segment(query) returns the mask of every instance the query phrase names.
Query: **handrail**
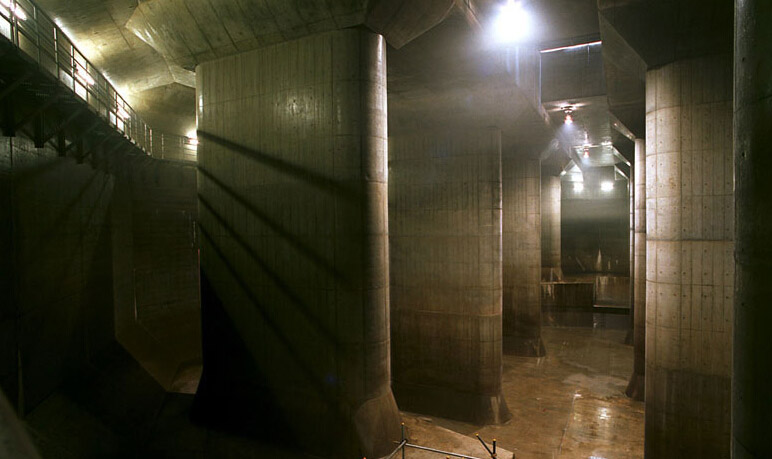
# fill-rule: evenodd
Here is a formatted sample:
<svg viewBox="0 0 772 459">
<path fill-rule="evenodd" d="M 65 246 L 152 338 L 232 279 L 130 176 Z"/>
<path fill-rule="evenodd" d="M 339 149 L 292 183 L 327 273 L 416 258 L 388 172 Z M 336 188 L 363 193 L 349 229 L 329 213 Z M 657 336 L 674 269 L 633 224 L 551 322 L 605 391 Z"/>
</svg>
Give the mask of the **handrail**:
<svg viewBox="0 0 772 459">
<path fill-rule="evenodd" d="M 57 24 L 46 13 L 30 0 L 0 0 L 0 34 L 37 63 L 40 69 L 46 71 L 88 104 L 89 108 L 102 118 L 145 153 L 157 158 L 196 161 L 197 140 L 193 138 L 154 132 L 149 125 L 145 123 L 108 80 L 77 48 Z"/>
</svg>

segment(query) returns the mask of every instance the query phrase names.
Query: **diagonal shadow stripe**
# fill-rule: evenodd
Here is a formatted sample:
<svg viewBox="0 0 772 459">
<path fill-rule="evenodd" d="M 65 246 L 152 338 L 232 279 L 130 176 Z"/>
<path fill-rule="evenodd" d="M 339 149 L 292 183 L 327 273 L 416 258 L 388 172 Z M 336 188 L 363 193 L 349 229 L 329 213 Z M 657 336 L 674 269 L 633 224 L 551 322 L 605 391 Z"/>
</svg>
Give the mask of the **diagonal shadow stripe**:
<svg viewBox="0 0 772 459">
<path fill-rule="evenodd" d="M 325 271 L 331 273 L 335 280 L 348 285 L 349 283 L 343 274 L 331 263 L 318 253 L 310 246 L 304 243 L 297 237 L 273 220 L 264 212 L 257 207 L 244 197 L 240 195 L 233 189 L 203 168 L 199 167 L 199 172 L 226 193 L 268 227 L 283 238 L 286 242 L 316 265 Z M 199 200 L 205 199 L 199 192 L 198 196 Z"/>
<path fill-rule="evenodd" d="M 272 330 L 306 378 L 311 386 L 320 396 L 324 400 L 333 408 L 336 404 L 335 396 L 324 388 L 320 378 L 305 364 L 300 352 L 293 343 L 282 331 L 280 327 L 270 315 L 262 304 L 255 295 L 241 276 L 237 273 L 235 269 L 228 261 L 222 250 L 215 242 L 213 238 L 204 228 L 198 225 L 202 235 L 207 241 L 229 274 L 235 281 L 252 304 L 254 305 L 267 326 Z"/>
<path fill-rule="evenodd" d="M 243 155 L 277 171 L 296 178 L 308 183 L 322 190 L 330 192 L 348 201 L 352 201 L 356 202 L 359 198 L 359 193 L 357 188 L 353 186 L 347 186 L 340 182 L 308 169 L 237 143 L 204 131 L 198 131 L 197 135 L 199 139 L 208 140 L 225 148 Z"/>
<path fill-rule="evenodd" d="M 320 323 L 319 320 L 311 315 L 303 301 L 283 279 L 261 258 L 253 247 L 227 223 L 224 219 L 211 205 L 205 198 L 199 197 L 201 203 L 210 213 L 215 219 L 241 247 L 250 257 L 267 275 L 284 295 L 288 297 L 297 307 L 310 324 L 320 332 L 329 342 L 336 343 L 336 338 L 334 334 Z"/>
</svg>

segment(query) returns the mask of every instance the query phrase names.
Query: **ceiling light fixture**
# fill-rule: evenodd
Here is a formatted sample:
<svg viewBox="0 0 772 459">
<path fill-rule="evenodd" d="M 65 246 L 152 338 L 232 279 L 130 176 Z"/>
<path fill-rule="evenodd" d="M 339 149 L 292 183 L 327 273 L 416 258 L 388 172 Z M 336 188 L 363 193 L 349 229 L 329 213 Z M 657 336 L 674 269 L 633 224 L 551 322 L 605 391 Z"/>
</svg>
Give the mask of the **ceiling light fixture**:
<svg viewBox="0 0 772 459">
<path fill-rule="evenodd" d="M 521 41 L 526 37 L 530 30 L 530 16 L 524 9 L 520 1 L 511 0 L 507 0 L 505 4 L 500 7 L 499 13 L 494 23 L 494 30 L 497 41 L 504 43 L 512 43 Z"/>
<path fill-rule="evenodd" d="M 568 125 L 572 125 L 574 122 L 573 115 L 572 117 L 573 111 L 573 107 L 571 106 L 566 106 L 561 108 L 565 115 L 564 122 L 564 124 Z"/>
</svg>

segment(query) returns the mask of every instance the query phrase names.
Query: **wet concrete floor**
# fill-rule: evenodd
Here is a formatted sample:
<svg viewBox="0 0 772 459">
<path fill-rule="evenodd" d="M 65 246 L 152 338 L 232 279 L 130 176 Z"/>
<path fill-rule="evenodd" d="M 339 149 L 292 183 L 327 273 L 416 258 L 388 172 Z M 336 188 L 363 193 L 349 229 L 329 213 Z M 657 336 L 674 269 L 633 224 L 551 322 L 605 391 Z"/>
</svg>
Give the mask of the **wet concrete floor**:
<svg viewBox="0 0 772 459">
<path fill-rule="evenodd" d="M 501 447 L 513 452 L 517 459 L 570 458 L 610 459 L 643 458 L 644 416 L 643 403 L 630 400 L 623 393 L 632 370 L 633 360 L 632 347 L 623 344 L 628 330 L 621 324 L 627 316 L 608 317 L 596 314 L 592 327 L 545 327 L 542 332 L 548 356 L 542 358 L 504 356 L 504 396 L 513 415 L 511 420 L 502 425 L 479 426 L 442 419 L 404 413 L 407 418 L 416 418 L 471 437 L 478 433 L 486 440 L 496 438 Z M 438 432 L 438 438 L 426 438 L 442 450 L 444 434 Z M 478 457 L 486 457 L 481 446 Z"/>
<path fill-rule="evenodd" d="M 547 313 L 544 320 L 549 324 L 589 323 L 593 326 L 549 326 L 542 330 L 548 356 L 541 358 L 504 356 L 504 395 L 514 417 L 503 425 L 478 426 L 439 418 L 403 413 L 409 434 L 423 445 L 483 458 L 488 456 L 473 436 L 478 433 L 489 442 L 496 437 L 500 448 L 514 453 L 518 459 L 565 458 L 617 459 L 643 457 L 643 403 L 629 400 L 622 394 L 632 369 L 632 347 L 623 344 L 629 319 L 626 315 L 599 314 L 577 321 L 575 315 L 560 317 Z M 124 351 L 120 350 L 93 378 L 86 378 L 69 391 L 63 390 L 51 396 L 24 420 L 43 458 L 131 457 L 186 458 L 226 457 L 235 458 L 309 458 L 305 455 L 206 429 L 189 422 L 192 395 L 167 393 Z M 407 450 L 406 459 L 445 457 Z"/>
</svg>

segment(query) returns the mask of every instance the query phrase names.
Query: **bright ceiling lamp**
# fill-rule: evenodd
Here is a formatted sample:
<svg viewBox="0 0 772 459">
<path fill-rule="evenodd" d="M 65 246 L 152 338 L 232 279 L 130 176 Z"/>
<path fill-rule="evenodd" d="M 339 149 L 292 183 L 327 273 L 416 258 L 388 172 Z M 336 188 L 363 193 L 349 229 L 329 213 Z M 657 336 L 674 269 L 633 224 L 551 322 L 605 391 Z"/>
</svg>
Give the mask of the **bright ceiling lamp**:
<svg viewBox="0 0 772 459">
<path fill-rule="evenodd" d="M 573 106 L 565 106 L 561 108 L 565 115 L 564 122 L 564 124 L 568 125 L 572 125 L 574 123 L 573 114 L 573 110 L 574 112 Z"/>
<path fill-rule="evenodd" d="M 189 145 L 197 146 L 199 143 L 197 136 L 197 130 L 195 129 L 191 129 L 186 135 L 186 140 Z"/>
<path fill-rule="evenodd" d="M 512 0 L 507 0 L 505 4 L 500 7 L 500 10 L 494 24 L 494 31 L 497 41 L 504 43 L 513 43 L 522 41 L 527 36 L 530 31 L 530 18 L 528 14 L 524 9 L 520 1 Z"/>
</svg>

